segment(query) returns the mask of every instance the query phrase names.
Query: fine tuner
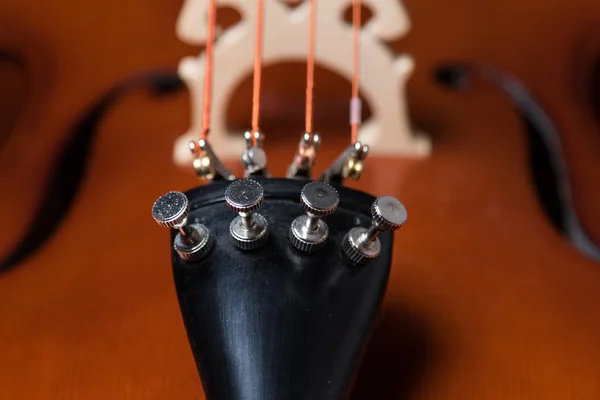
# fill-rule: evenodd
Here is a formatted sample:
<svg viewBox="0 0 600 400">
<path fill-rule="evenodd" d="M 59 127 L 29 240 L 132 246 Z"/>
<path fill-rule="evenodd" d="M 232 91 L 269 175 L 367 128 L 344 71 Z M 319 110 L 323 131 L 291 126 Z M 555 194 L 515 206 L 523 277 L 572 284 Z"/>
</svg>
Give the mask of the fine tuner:
<svg viewBox="0 0 600 400">
<path fill-rule="evenodd" d="M 273 240 L 289 240 L 289 244 L 301 252 L 309 254 L 321 249 L 326 243 L 329 233 L 329 228 L 323 218 L 330 216 L 337 210 L 339 199 L 338 193 L 334 187 L 324 182 L 313 181 L 302 186 L 299 198 L 306 213 L 295 218 L 290 225 L 288 237 L 277 237 Z M 224 192 L 225 202 L 229 209 L 239 214 L 230 221 L 229 232 L 234 245 L 241 250 L 254 250 L 266 244 L 269 237 L 268 224 L 266 218 L 256 212 L 264 202 L 264 190 L 260 183 L 253 179 L 246 178 L 233 181 L 227 186 Z M 208 227 L 200 223 L 187 224 L 190 207 L 187 196 L 180 192 L 168 192 L 157 199 L 152 208 L 152 216 L 160 226 L 172 228 L 177 231 L 172 246 L 182 260 L 194 264 L 206 257 L 214 245 L 214 239 Z M 380 255 L 381 246 L 378 236 L 381 232 L 393 231 L 399 228 L 406 222 L 407 216 L 406 210 L 400 201 L 390 196 L 383 196 L 375 200 L 371 206 L 372 225 L 368 228 L 360 226 L 352 228 L 347 232 L 339 246 L 350 263 L 356 265 L 365 265 Z"/>
<path fill-rule="evenodd" d="M 271 177 L 264 147 L 266 136 L 259 127 L 262 30 L 262 0 L 256 0 L 256 34 L 253 102 L 251 128 L 244 134 L 245 148 L 240 157 L 244 172 L 244 177 L 236 177 L 221 161 L 210 144 L 210 109 L 213 47 L 217 2 L 209 0 L 202 128 L 198 140 L 189 143 L 196 175 L 209 183 L 185 192 L 169 192 L 157 199 L 152 208 L 153 217 L 160 226 L 173 228 L 170 243 L 173 274 L 182 317 L 206 398 L 241 400 L 346 399 L 382 303 L 392 264 L 393 233 L 407 221 L 407 211 L 399 200 L 389 196 L 378 197 L 342 186 L 347 178 L 359 180 L 370 147 L 358 139 L 361 106 L 358 94 L 358 51 L 360 23 L 360 1 L 354 0 L 353 13 L 354 39 L 354 73 L 350 103 L 350 144 L 316 181 L 312 179 L 312 170 L 324 137 L 312 129 L 312 100 L 314 57 L 314 18 L 317 0 L 310 0 L 309 39 L 307 62 L 306 123 L 285 178 Z"/>
<path fill-rule="evenodd" d="M 229 208 L 233 211 L 237 212 L 238 216 L 231 221 L 230 228 L 230 233 L 236 246 L 243 250 L 252 250 L 264 245 L 268 237 L 267 220 L 261 215 L 254 212 L 262 206 L 264 199 L 263 187 L 257 182 L 251 179 L 242 179 L 234 182 L 229 185 L 225 191 L 225 200 Z"/>
<path fill-rule="evenodd" d="M 198 261 L 208 254 L 213 245 L 213 240 L 207 228 L 201 224 L 187 224 L 187 220 L 189 211 L 189 203 L 187 197 L 182 192 L 169 192 L 158 199 L 154 204 L 152 208 L 152 214 L 155 220 L 160 226 L 172 228 L 178 231 L 173 243 L 173 247 L 180 257 L 186 261 Z"/>
<path fill-rule="evenodd" d="M 328 235 L 328 226 L 321 218 L 332 214 L 336 211 L 339 201 L 339 197 L 337 191 L 331 186 L 325 183 L 319 182 L 313 182 L 304 186 L 301 192 L 300 198 L 306 212 L 306 214 L 298 217 L 292 222 L 290 232 L 290 238 L 294 246 L 300 250 L 309 253 L 320 248 L 324 245 Z"/>
<path fill-rule="evenodd" d="M 346 398 L 375 321 L 380 310 L 392 264 L 393 232 L 406 222 L 406 211 L 401 202 L 390 196 L 377 197 L 337 184 L 307 179 L 255 176 L 233 180 L 219 179 L 185 192 L 169 192 L 159 198 L 152 208 L 153 217 L 160 226 L 173 228 L 169 243 L 174 281 L 182 317 L 207 399 L 262 399 L 273 400 Z"/>
</svg>

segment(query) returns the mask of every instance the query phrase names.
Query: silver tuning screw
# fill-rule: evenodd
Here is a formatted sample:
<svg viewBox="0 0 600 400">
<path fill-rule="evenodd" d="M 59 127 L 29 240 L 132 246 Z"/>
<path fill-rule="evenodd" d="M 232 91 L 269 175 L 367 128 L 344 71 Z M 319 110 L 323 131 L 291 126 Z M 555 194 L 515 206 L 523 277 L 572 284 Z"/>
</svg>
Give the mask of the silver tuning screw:
<svg viewBox="0 0 600 400">
<path fill-rule="evenodd" d="M 175 229 L 179 231 L 174 240 L 174 248 L 180 257 L 186 261 L 198 261 L 207 255 L 213 247 L 213 240 L 207 227 L 198 223 L 188 225 L 187 220 L 189 209 L 189 203 L 187 198 L 184 193 L 172 191 L 165 194 L 157 199 L 152 208 L 152 214 L 154 219 L 160 226 Z"/>
<path fill-rule="evenodd" d="M 398 200 L 390 196 L 384 196 L 376 199 L 372 205 L 371 212 L 373 219 L 371 228 L 358 227 L 352 228 L 344 238 L 342 244 L 343 250 L 347 257 L 354 263 L 364 265 L 379 256 L 381 247 L 378 237 L 379 233 L 389 231 L 394 231 L 401 227 L 407 220 L 407 212 L 403 204 Z"/>
<path fill-rule="evenodd" d="M 245 176 L 246 178 L 254 176 L 264 176 L 268 177 L 269 175 L 267 167 L 267 157 L 263 147 L 265 135 L 259 131 L 249 132 L 248 130 L 245 135 L 246 150 L 242 153 L 241 160 L 245 170 Z"/>
<path fill-rule="evenodd" d="M 230 184 L 225 191 L 225 199 L 229 208 L 239 214 L 230 224 L 230 233 L 234 240 L 235 245 L 242 250 L 250 250 L 255 249 L 263 245 L 266 241 L 268 237 L 267 222 L 263 216 L 254 212 L 262 205 L 264 198 L 264 194 L 262 186 L 254 180 L 245 178 L 237 180 Z"/>
<path fill-rule="evenodd" d="M 307 214 L 298 217 L 292 222 L 290 230 L 290 237 L 293 244 L 299 250 L 310 253 L 323 247 L 328 236 L 328 229 L 327 225 L 321 218 L 332 214 L 336 211 L 339 201 L 339 196 L 336 190 L 331 186 L 323 182 L 311 182 L 304 186 L 301 192 L 301 201 Z"/>
</svg>

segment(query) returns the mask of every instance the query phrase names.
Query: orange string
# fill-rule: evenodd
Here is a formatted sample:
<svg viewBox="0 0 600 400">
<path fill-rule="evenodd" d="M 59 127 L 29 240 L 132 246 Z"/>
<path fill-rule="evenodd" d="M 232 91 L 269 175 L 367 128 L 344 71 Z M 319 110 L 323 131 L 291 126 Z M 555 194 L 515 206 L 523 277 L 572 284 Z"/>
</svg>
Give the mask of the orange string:
<svg viewBox="0 0 600 400">
<path fill-rule="evenodd" d="M 216 0 L 211 0 L 209 4 L 208 13 L 207 36 L 204 84 L 204 88 L 202 122 L 202 128 L 200 138 L 206 140 L 210 127 L 210 117 L 212 93 L 213 61 L 214 42 L 216 19 Z"/>
<path fill-rule="evenodd" d="M 361 0 L 353 0 L 353 65 L 352 88 L 352 99 L 359 99 L 359 70 L 360 46 L 361 14 Z M 358 121 L 354 120 L 351 125 L 351 143 L 355 143 L 358 138 Z"/>
<path fill-rule="evenodd" d="M 256 0 L 257 7 L 255 41 L 254 68 L 253 96 L 252 111 L 252 128 L 253 132 L 259 131 L 260 92 L 261 76 L 262 47 L 263 35 L 263 0 Z M 256 145 L 256 138 L 252 135 L 253 144 Z"/>
<path fill-rule="evenodd" d="M 315 21 L 316 7 L 315 0 L 309 0 L 310 13 L 309 18 L 309 42 L 307 58 L 307 72 L 306 95 L 306 104 L 305 127 L 305 132 L 312 133 L 313 105 L 313 97 L 314 75 L 314 64 L 315 42 Z"/>
</svg>

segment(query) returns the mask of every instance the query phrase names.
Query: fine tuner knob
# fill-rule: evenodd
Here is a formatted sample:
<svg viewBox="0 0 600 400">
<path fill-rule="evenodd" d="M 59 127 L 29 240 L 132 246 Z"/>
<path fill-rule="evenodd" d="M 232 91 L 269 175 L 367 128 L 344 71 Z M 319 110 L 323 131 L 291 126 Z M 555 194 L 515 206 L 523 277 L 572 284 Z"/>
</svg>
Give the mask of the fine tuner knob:
<svg viewBox="0 0 600 400">
<path fill-rule="evenodd" d="M 371 208 L 371 212 L 373 219 L 371 228 L 358 227 L 352 228 L 344 238 L 342 245 L 344 252 L 353 263 L 364 265 L 375 258 L 379 256 L 381 247 L 378 237 L 379 233 L 387 231 L 394 231 L 401 227 L 407 220 L 407 211 L 401 202 L 393 197 L 389 196 L 386 196 L 376 199 Z"/>
<path fill-rule="evenodd" d="M 298 217 L 292 222 L 290 230 L 290 237 L 293 244 L 297 249 L 305 252 L 310 253 L 323 247 L 328 236 L 328 229 L 327 225 L 321 218 L 332 214 L 336 211 L 339 201 L 339 196 L 336 190 L 331 186 L 323 182 L 314 181 L 304 186 L 301 192 L 301 201 L 307 214 Z"/>
<path fill-rule="evenodd" d="M 262 186 L 257 182 L 251 179 L 238 179 L 230 184 L 225 191 L 225 199 L 229 208 L 239 214 L 230 224 L 230 233 L 236 246 L 243 250 L 250 250 L 255 249 L 263 245 L 266 241 L 268 237 L 267 222 L 263 216 L 254 212 L 262 205 L 264 198 L 264 194 Z"/>
<path fill-rule="evenodd" d="M 152 214 L 154 219 L 160 226 L 175 229 L 179 231 L 174 240 L 174 247 L 180 257 L 186 261 L 198 261 L 207 255 L 213 247 L 213 240 L 208 229 L 203 225 L 198 223 L 187 225 L 187 219 L 189 211 L 189 203 L 187 197 L 182 192 L 170 192 L 163 195 L 157 199 L 152 208 Z"/>
</svg>

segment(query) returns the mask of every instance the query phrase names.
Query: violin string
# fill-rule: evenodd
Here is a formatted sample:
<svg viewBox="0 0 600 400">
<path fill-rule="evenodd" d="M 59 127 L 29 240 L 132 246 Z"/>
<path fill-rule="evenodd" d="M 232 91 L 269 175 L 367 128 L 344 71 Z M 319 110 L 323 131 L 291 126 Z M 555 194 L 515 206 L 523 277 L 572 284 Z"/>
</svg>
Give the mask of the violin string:
<svg viewBox="0 0 600 400">
<path fill-rule="evenodd" d="M 350 103 L 351 143 L 355 143 L 358 139 L 358 128 L 361 122 L 361 101 L 359 97 L 359 69 L 360 47 L 361 14 L 361 0 L 353 0 L 353 64 L 352 87 L 352 95 Z"/>
<path fill-rule="evenodd" d="M 210 129 L 210 117 L 211 109 L 212 91 L 213 69 L 213 57 L 215 36 L 216 16 L 216 0 L 210 0 L 208 10 L 207 39 L 205 53 L 205 66 L 204 85 L 203 102 L 202 127 L 200 135 L 200 139 L 206 140 Z"/>
<path fill-rule="evenodd" d="M 257 0 L 256 3 L 257 8 L 256 11 L 256 22 L 255 43 L 254 66 L 253 96 L 252 109 L 252 128 L 253 132 L 258 132 L 259 130 L 260 95 L 262 54 L 263 28 L 263 0 Z M 256 138 L 253 134 L 252 137 L 253 145 L 256 146 Z"/>
<path fill-rule="evenodd" d="M 305 127 L 305 132 L 310 133 L 312 132 L 313 115 L 313 97 L 314 75 L 314 64 L 315 42 L 315 28 L 316 0 L 309 0 L 309 39 L 307 57 L 307 71 L 306 94 L 306 104 Z"/>
</svg>

